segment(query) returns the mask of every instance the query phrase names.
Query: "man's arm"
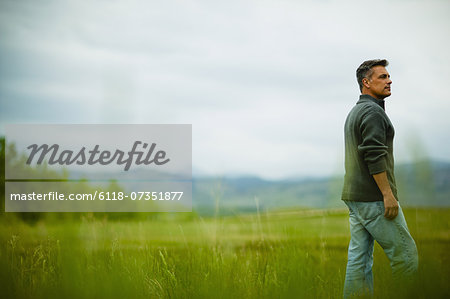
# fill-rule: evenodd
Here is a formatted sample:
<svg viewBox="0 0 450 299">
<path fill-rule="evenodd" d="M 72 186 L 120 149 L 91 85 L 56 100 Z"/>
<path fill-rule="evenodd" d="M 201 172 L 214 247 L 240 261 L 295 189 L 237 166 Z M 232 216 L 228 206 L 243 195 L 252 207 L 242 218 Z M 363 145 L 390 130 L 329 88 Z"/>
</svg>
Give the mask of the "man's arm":
<svg viewBox="0 0 450 299">
<path fill-rule="evenodd" d="M 383 196 L 383 199 L 385 208 L 385 212 L 384 216 L 389 219 L 394 219 L 398 214 L 398 208 L 399 206 L 395 197 L 394 196 L 389 183 L 387 176 L 386 171 L 372 175 L 379 188 Z"/>
</svg>

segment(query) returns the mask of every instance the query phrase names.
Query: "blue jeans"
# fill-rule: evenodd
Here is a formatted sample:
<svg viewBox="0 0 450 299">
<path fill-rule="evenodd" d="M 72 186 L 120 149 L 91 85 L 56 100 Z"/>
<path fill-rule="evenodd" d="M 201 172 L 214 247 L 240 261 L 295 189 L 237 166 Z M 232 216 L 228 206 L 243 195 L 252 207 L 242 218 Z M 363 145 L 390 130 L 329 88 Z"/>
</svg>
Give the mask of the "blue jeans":
<svg viewBox="0 0 450 299">
<path fill-rule="evenodd" d="M 373 280 L 372 269 L 373 261 L 374 239 L 378 242 L 383 249 L 389 260 L 394 278 L 401 279 L 409 277 L 417 271 L 418 265 L 418 257 L 416 245 L 409 232 L 401 207 L 399 206 L 398 215 L 392 221 L 384 217 L 384 204 L 382 201 L 372 202 L 366 202 L 344 201 L 347 205 L 349 209 L 349 217 L 351 238 L 348 250 L 348 260 L 344 288 L 344 298 L 348 298 L 352 295 L 366 295 L 373 296 Z"/>
</svg>

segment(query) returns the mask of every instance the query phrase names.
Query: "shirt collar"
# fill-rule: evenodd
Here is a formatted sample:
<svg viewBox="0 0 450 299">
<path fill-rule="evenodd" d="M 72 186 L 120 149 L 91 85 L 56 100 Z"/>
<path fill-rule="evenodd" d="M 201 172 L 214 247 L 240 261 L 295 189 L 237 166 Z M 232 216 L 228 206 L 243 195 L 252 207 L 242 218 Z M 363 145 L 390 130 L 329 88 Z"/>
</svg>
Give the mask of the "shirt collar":
<svg viewBox="0 0 450 299">
<path fill-rule="evenodd" d="M 357 104 L 360 103 L 370 101 L 374 102 L 380 106 L 384 111 L 385 109 L 385 99 L 379 100 L 371 96 L 366 94 L 361 94 L 360 97 L 359 102 L 358 100 Z"/>
</svg>

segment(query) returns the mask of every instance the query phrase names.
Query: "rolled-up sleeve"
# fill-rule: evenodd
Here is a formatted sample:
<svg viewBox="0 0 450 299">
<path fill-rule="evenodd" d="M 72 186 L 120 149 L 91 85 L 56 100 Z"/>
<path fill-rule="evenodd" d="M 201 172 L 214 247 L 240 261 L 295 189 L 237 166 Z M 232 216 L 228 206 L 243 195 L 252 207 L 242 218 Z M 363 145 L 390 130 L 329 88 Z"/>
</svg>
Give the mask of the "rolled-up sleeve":
<svg viewBox="0 0 450 299">
<path fill-rule="evenodd" d="M 387 170 L 386 159 L 388 152 L 388 147 L 386 144 L 386 129 L 387 125 L 382 115 L 377 111 L 371 111 L 365 115 L 362 119 L 360 127 L 360 131 L 362 139 L 361 143 L 358 146 L 358 152 L 363 158 L 368 168 L 371 175 L 383 172 Z"/>
</svg>

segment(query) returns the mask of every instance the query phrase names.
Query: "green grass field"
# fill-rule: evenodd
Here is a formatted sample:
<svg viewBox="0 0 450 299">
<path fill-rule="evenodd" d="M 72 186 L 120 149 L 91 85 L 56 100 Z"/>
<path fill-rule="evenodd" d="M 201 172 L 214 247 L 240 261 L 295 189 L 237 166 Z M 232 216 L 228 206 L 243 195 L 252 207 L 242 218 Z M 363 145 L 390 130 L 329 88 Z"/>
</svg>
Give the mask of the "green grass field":
<svg viewBox="0 0 450 299">
<path fill-rule="evenodd" d="M 109 221 L 87 216 L 80 221 L 53 221 L 41 222 L 31 225 L 6 217 L 0 218 L 1 228 L 0 233 L 1 245 L 0 254 L 1 270 L 0 275 L 2 298 L 341 298 L 345 273 L 347 247 L 349 240 L 348 212 L 343 210 L 295 210 L 225 217 L 182 219 L 175 213 L 163 220 L 135 221 Z M 416 241 L 419 250 L 420 268 L 416 282 L 410 290 L 393 284 L 388 261 L 380 247 L 376 244 L 374 269 L 375 291 L 376 298 L 450 298 L 450 209 L 405 209 L 405 215 L 411 232 Z"/>
</svg>

